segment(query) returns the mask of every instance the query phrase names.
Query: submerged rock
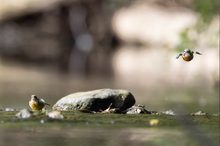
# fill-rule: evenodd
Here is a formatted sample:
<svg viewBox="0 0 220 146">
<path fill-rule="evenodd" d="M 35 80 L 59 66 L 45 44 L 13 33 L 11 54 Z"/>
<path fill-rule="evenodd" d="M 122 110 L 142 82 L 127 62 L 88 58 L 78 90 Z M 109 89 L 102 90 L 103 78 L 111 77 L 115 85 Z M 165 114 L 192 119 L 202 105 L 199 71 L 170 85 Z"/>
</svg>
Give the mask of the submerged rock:
<svg viewBox="0 0 220 146">
<path fill-rule="evenodd" d="M 19 111 L 16 115 L 17 118 L 22 119 L 27 119 L 32 117 L 32 112 L 27 109 L 23 109 Z"/>
<path fill-rule="evenodd" d="M 112 109 L 117 109 L 117 111 L 123 111 L 129 108 L 135 104 L 135 99 L 133 95 L 128 91 L 124 90 L 104 89 L 98 89 L 100 90 L 95 90 L 91 91 L 74 93 L 66 96 L 57 101 L 57 102 L 53 107 L 54 110 L 68 111 L 75 110 L 86 110 L 100 112 L 104 111 L 109 108 Z"/>
</svg>

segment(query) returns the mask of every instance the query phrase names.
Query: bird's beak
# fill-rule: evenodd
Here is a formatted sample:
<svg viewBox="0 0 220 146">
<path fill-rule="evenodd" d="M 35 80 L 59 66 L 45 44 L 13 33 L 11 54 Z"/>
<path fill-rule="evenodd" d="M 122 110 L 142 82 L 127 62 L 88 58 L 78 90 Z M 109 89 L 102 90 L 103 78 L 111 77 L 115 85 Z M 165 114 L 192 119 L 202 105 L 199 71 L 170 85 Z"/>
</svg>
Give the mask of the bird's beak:
<svg viewBox="0 0 220 146">
<path fill-rule="evenodd" d="M 195 52 L 196 54 L 201 55 L 203 54 L 199 52 Z"/>
</svg>

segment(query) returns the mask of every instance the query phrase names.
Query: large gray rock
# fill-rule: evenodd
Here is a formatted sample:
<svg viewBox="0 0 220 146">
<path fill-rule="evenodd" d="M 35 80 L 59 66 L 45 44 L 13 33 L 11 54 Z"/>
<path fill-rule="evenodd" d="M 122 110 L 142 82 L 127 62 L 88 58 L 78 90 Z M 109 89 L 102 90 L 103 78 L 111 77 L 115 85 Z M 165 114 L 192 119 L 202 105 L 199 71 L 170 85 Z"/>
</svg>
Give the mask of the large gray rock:
<svg viewBox="0 0 220 146">
<path fill-rule="evenodd" d="M 125 90 L 104 89 L 103 89 L 98 89 L 100 90 L 95 90 L 91 91 L 74 93 L 66 96 L 57 101 L 57 102 L 53 107 L 54 110 L 68 111 L 75 110 L 84 110 L 100 112 L 104 111 L 109 108 L 110 109 L 117 109 L 117 111 L 123 111 L 129 108 L 135 104 L 135 99 L 133 95 L 129 92 Z"/>
</svg>

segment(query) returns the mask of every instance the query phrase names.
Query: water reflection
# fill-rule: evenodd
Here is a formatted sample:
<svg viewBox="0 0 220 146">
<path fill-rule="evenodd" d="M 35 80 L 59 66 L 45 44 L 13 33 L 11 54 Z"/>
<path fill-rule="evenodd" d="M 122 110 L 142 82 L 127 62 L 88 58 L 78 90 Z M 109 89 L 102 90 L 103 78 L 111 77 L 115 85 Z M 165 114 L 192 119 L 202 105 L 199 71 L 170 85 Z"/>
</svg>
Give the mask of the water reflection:
<svg viewBox="0 0 220 146">
<path fill-rule="evenodd" d="M 43 128 L 31 129 L 25 128 L 26 129 L 1 130 L 0 133 L 1 145 L 8 146 L 14 146 L 12 145 L 21 146 L 37 146 L 41 145 L 42 146 L 56 146 L 61 145 L 70 146 L 74 146 L 78 145 L 83 146 L 122 146 L 120 145 L 133 146 L 144 145 L 150 143 L 152 144 L 152 140 L 156 142 L 159 139 L 164 140 L 162 139 L 169 137 L 173 139 L 167 139 L 166 143 L 169 144 L 171 141 L 173 145 L 178 144 L 179 146 L 177 139 L 183 136 L 182 141 L 185 141 L 183 133 L 179 131 L 175 130 L 171 130 L 155 129 L 114 129 L 104 129 L 90 128 L 92 129 L 82 128 L 79 129 L 75 128 L 47 128 Z M 156 143 L 153 144 L 156 145 Z"/>
</svg>

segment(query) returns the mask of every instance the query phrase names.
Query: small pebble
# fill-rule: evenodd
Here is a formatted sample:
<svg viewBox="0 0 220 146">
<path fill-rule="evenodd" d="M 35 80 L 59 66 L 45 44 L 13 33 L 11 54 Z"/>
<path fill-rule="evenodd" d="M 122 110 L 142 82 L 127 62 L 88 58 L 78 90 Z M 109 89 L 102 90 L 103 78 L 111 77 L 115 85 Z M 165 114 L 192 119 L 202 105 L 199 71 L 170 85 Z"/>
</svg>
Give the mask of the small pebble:
<svg viewBox="0 0 220 146">
<path fill-rule="evenodd" d="M 42 118 L 40 121 L 41 124 L 44 124 L 45 122 Z"/>
<path fill-rule="evenodd" d="M 50 118 L 53 119 L 62 119 L 65 117 L 60 113 L 62 112 L 56 111 L 51 111 L 53 112 L 50 112 L 46 115 Z"/>
<path fill-rule="evenodd" d="M 150 127 L 151 126 L 155 126 L 159 124 L 159 120 L 157 119 L 151 119 L 149 122 Z"/>
<path fill-rule="evenodd" d="M 15 109 L 8 107 L 4 109 L 6 113 L 7 112 L 11 112 L 15 111 Z"/>
<path fill-rule="evenodd" d="M 146 107 L 143 105 L 136 105 L 138 106 L 135 105 L 125 111 L 126 114 L 151 114 L 151 111 L 148 111 Z"/>
<path fill-rule="evenodd" d="M 31 118 L 32 114 L 28 109 L 23 109 L 19 111 L 16 115 L 17 118 L 22 119 L 26 119 Z"/>
<path fill-rule="evenodd" d="M 176 113 L 172 110 L 168 110 L 164 112 L 161 112 L 166 115 L 176 115 Z"/>
<path fill-rule="evenodd" d="M 191 113 L 192 116 L 202 116 L 207 115 L 209 114 L 202 111 L 199 111 L 195 113 Z"/>
<path fill-rule="evenodd" d="M 115 121 L 111 120 L 110 124 L 111 122 L 111 124 L 115 124 Z"/>
</svg>

